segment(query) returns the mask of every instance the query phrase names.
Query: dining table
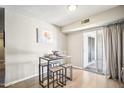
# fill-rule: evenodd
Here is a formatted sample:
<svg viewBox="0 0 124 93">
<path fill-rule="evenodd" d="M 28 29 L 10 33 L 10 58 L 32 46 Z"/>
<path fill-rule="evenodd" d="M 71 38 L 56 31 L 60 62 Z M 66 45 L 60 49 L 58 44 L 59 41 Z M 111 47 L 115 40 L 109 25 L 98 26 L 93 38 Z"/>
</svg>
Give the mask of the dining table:
<svg viewBox="0 0 124 93">
<path fill-rule="evenodd" d="M 41 86 L 42 84 L 42 87 L 46 87 L 49 88 L 50 86 L 50 66 L 51 62 L 55 61 L 59 62 L 61 60 L 66 59 L 71 57 L 69 56 L 57 56 L 53 58 L 47 57 L 42 56 L 44 57 L 39 57 L 39 82 Z M 46 64 L 47 68 L 47 79 L 46 77 L 47 82 L 46 85 L 43 84 L 41 78 L 41 67 L 42 61 L 40 60 L 45 60 L 47 65 Z M 42 72 L 42 74 L 43 74 L 43 73 Z"/>
</svg>

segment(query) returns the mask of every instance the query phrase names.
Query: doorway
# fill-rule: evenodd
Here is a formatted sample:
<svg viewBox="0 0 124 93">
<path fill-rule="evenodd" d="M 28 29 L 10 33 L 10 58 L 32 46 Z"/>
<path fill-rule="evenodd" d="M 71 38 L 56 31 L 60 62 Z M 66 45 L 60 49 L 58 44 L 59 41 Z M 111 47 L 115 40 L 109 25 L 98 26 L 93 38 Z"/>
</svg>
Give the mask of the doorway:
<svg viewBox="0 0 124 93">
<path fill-rule="evenodd" d="M 104 51 L 103 50 L 104 45 L 103 44 L 103 38 L 102 29 L 96 29 L 98 30 L 93 30 L 86 32 L 83 33 L 83 49 L 84 47 L 83 51 L 84 49 L 83 54 L 83 60 L 84 64 L 83 66 L 84 70 L 100 74 L 105 74 L 105 64 L 103 58 Z"/>
</svg>

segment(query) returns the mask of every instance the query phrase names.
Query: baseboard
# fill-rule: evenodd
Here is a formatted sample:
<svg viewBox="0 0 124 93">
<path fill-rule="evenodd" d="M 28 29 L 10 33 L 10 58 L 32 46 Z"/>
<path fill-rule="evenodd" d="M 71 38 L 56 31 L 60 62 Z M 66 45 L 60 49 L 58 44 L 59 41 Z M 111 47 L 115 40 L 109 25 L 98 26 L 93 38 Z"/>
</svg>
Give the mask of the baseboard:
<svg viewBox="0 0 124 93">
<path fill-rule="evenodd" d="M 78 66 L 71 66 L 74 68 L 82 70 L 84 68 L 82 68 Z"/>
<path fill-rule="evenodd" d="M 38 74 L 36 74 L 22 79 L 17 80 L 7 83 L 5 83 L 5 87 L 7 87 L 11 85 L 25 80 L 38 76 Z"/>
</svg>

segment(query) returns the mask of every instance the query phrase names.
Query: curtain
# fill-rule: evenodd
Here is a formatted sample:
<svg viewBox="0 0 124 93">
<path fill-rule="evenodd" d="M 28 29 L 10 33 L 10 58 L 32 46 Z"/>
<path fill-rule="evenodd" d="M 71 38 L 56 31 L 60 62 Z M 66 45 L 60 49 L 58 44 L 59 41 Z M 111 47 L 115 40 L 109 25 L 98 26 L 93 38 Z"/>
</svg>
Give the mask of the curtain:
<svg viewBox="0 0 124 93">
<path fill-rule="evenodd" d="M 121 81 L 121 72 L 123 61 L 124 60 L 123 57 L 124 50 L 123 49 L 124 45 L 123 47 L 124 42 L 123 44 L 124 40 L 123 42 L 124 37 L 123 32 L 124 34 L 124 23 L 118 23 L 110 25 L 109 25 L 105 27 L 103 32 L 104 40 L 105 55 L 106 63 L 106 75 L 110 77 L 108 78 L 117 79 L 120 81 Z"/>
</svg>

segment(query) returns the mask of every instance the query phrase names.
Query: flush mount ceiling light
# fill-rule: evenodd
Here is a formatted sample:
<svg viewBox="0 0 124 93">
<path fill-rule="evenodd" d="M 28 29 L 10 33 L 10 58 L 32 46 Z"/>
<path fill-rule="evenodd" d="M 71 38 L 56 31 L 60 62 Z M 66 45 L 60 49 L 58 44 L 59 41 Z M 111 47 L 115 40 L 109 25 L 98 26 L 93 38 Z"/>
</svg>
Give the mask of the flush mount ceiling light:
<svg viewBox="0 0 124 93">
<path fill-rule="evenodd" d="M 67 7 L 69 11 L 73 12 L 76 11 L 77 7 L 77 5 L 68 5 L 68 7 Z"/>
</svg>

